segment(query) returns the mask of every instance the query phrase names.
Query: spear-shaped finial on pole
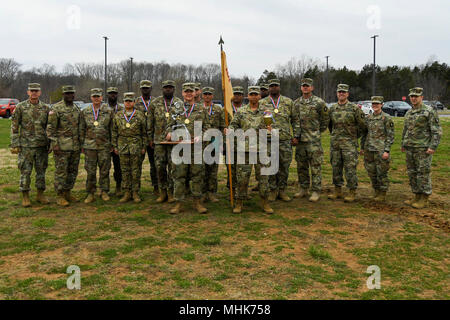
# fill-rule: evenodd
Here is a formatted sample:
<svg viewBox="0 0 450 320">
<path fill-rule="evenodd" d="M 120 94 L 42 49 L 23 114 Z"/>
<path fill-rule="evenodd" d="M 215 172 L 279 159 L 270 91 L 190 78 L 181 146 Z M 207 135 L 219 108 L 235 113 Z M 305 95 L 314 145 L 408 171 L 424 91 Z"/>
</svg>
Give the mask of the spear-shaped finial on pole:
<svg viewBox="0 0 450 320">
<path fill-rule="evenodd" d="M 221 49 L 222 52 L 223 50 L 223 46 L 224 42 L 222 38 L 222 36 L 220 36 L 220 40 L 218 44 L 220 45 Z"/>
</svg>

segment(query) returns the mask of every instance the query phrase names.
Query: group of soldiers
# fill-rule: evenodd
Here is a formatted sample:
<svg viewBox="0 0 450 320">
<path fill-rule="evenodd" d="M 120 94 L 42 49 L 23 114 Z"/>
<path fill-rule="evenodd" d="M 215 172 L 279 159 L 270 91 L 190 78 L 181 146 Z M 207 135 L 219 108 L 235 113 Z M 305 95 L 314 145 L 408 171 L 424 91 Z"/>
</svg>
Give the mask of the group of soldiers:
<svg viewBox="0 0 450 320">
<path fill-rule="evenodd" d="M 248 194 L 248 186 L 253 166 L 258 184 L 253 190 L 259 191 L 263 211 L 270 214 L 274 212 L 269 203 L 277 200 L 292 201 L 286 191 L 294 146 L 299 188 L 294 198 L 309 197 L 309 201 L 316 202 L 321 198 L 323 151 L 320 135 L 328 128 L 331 134 L 330 153 L 334 190 L 327 198 L 334 200 L 342 198 L 347 202 L 354 202 L 358 183 L 356 170 L 359 154 L 364 155 L 364 164 L 371 181 L 376 201 L 385 201 L 389 185 L 390 150 L 394 140 L 394 123 L 389 115 L 382 111 L 383 96 L 372 96 L 372 114 L 366 116 L 359 107 L 349 101 L 349 86 L 343 83 L 337 86 L 337 102 L 329 108 L 323 100 L 313 94 L 314 88 L 313 79 L 303 78 L 300 84 L 301 96 L 294 101 L 282 95 L 279 79 L 272 79 L 262 86 L 248 86 L 248 104 L 243 106 L 244 88 L 233 86 L 232 113 L 225 115 L 228 111 L 213 102 L 215 90 L 210 87 L 201 88 L 200 83 L 183 83 L 182 88 L 182 99 L 174 96 L 176 82 L 168 80 L 162 82 L 162 97 L 151 97 L 152 83 L 148 79 L 140 82 L 141 97 L 131 92 L 123 93 L 123 105 L 118 103 L 118 89 L 114 87 L 107 88 L 107 98 L 104 104 L 102 88 L 91 89 L 91 105 L 82 110 L 74 103 L 75 89 L 72 85 L 62 86 L 63 100 L 50 107 L 40 100 L 41 88 L 38 83 L 29 83 L 27 92 L 29 99 L 18 104 L 12 116 L 11 131 L 11 152 L 17 154 L 23 207 L 31 206 L 29 194 L 32 168 L 36 171 L 37 201 L 42 204 L 50 203 L 44 194 L 48 154 L 53 152 L 55 167 L 54 187 L 57 194 L 57 204 L 64 207 L 77 200 L 71 193 L 77 177 L 81 152 L 85 154 L 87 204 L 95 201 L 97 186 L 97 168 L 99 168 L 99 195 L 103 201 L 109 201 L 111 159 L 113 164 L 116 196 L 121 197 L 120 202 L 141 202 L 140 193 L 142 166 L 146 153 L 150 163 L 150 177 L 158 203 L 174 203 L 170 213 L 177 214 L 182 210 L 186 196 L 192 195 L 195 209 L 200 213 L 207 213 L 206 201 L 218 202 L 218 163 L 209 164 L 194 161 L 199 152 L 212 144 L 215 154 L 220 153 L 222 148 L 216 141 L 201 142 L 201 137 L 195 136 L 194 123 L 201 123 L 202 134 L 213 127 L 228 136 L 234 130 L 267 130 L 269 136 L 276 129 L 279 145 L 278 150 L 279 168 L 275 175 L 261 175 L 261 168 L 268 165 L 258 159 L 257 164 L 250 164 L 251 145 L 245 141 L 245 163 L 227 165 L 231 182 L 227 184 L 236 199 L 233 213 L 241 213 Z M 423 104 L 423 88 L 411 88 L 409 95 L 413 108 L 406 113 L 401 148 L 405 152 L 408 175 L 414 197 L 404 202 L 416 208 L 426 207 L 431 191 L 431 167 L 432 157 L 438 147 L 442 131 L 436 111 Z M 174 136 L 177 128 L 182 128 L 190 134 L 191 160 L 189 164 L 172 161 L 172 150 L 179 138 Z M 227 159 L 236 159 L 236 148 L 223 148 Z M 342 190 L 345 172 L 348 192 L 344 197 Z M 203 148 L 194 148 L 199 139 Z M 264 121 L 269 114 L 272 121 Z M 230 120 L 227 127 L 225 118 Z"/>
</svg>

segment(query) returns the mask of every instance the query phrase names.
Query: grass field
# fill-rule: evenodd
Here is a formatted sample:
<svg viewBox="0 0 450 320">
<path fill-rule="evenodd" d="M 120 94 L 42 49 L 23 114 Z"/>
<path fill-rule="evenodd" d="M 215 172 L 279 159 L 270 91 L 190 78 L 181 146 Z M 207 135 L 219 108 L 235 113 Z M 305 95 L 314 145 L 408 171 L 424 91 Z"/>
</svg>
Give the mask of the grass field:
<svg viewBox="0 0 450 320">
<path fill-rule="evenodd" d="M 243 214 L 233 215 L 228 204 L 225 183 L 226 169 L 220 166 L 220 204 L 207 204 L 209 215 L 200 215 L 190 210 L 191 202 L 186 203 L 187 210 L 176 216 L 168 215 L 169 204 L 157 205 L 151 192 L 147 159 L 144 167 L 141 204 L 119 204 L 117 197 L 105 205 L 99 200 L 90 206 L 80 202 L 62 210 L 56 206 L 53 185 L 54 165 L 52 155 L 47 173 L 48 194 L 53 204 L 45 207 L 36 204 L 34 190 L 32 194 L 33 208 L 20 207 L 19 176 L 15 157 L 8 152 L 10 120 L 0 120 L 0 155 L 0 295 L 0 299 L 426 299 L 450 299 L 450 174 L 450 118 L 442 118 L 444 135 L 433 161 L 433 194 L 429 208 L 419 211 L 403 205 L 403 199 L 411 197 L 405 167 L 405 157 L 399 149 L 403 118 L 395 119 L 396 139 L 392 151 L 391 188 L 386 203 L 373 203 L 368 198 L 371 192 L 368 177 L 360 158 L 358 173 L 360 183 L 357 203 L 332 202 L 323 197 L 321 202 L 313 205 L 305 199 L 285 203 L 277 202 L 273 205 L 276 213 L 270 216 L 261 213 L 257 195 L 247 202 Z M 81 269 L 81 290 L 66 289 L 66 270 L 69 265 L 78 265 Z M 323 169 L 324 194 L 331 189 L 331 168 L 329 162 L 329 134 L 323 136 L 325 158 Z M 377 264 L 381 269 L 381 290 L 368 290 L 366 268 Z M 86 176 L 82 160 L 74 195 L 81 199 L 85 198 L 84 185 Z M 295 192 L 296 170 L 294 161 L 290 177 L 290 195 Z"/>
</svg>

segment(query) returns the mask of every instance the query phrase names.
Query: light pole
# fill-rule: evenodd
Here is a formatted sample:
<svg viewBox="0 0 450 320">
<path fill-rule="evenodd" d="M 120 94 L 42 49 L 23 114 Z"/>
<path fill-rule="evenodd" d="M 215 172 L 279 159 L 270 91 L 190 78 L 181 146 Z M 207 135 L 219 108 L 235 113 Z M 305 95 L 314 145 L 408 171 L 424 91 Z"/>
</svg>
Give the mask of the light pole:
<svg viewBox="0 0 450 320">
<path fill-rule="evenodd" d="M 106 98 L 107 86 L 107 40 L 109 40 L 110 39 L 106 36 L 103 36 L 103 37 L 105 40 L 105 63 L 104 80 L 104 95 Z"/>
<path fill-rule="evenodd" d="M 373 53 L 373 67 L 372 84 L 372 96 L 375 96 L 376 92 L 376 38 L 380 36 L 377 35 L 375 35 L 371 37 L 374 41 L 373 48 L 374 52 Z"/>
<path fill-rule="evenodd" d="M 134 58 L 130 57 L 130 65 L 129 84 L 128 91 L 131 92 L 132 90 L 133 73 L 133 59 Z"/>
<path fill-rule="evenodd" d="M 328 65 L 329 57 L 331 56 L 327 56 L 325 57 L 326 59 L 326 67 L 325 80 L 324 97 L 327 102 L 328 100 Z"/>
</svg>

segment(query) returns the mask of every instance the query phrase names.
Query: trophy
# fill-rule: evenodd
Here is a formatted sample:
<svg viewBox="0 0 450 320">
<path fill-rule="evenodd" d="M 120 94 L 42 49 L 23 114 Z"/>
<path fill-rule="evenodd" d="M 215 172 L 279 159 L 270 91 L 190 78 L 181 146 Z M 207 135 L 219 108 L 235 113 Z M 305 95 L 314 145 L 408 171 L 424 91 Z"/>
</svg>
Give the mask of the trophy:
<svg viewBox="0 0 450 320">
<path fill-rule="evenodd" d="M 264 122 L 266 126 L 267 127 L 271 125 L 272 125 L 273 121 L 272 115 L 270 114 L 264 114 L 264 118 L 263 116 Z"/>
</svg>

